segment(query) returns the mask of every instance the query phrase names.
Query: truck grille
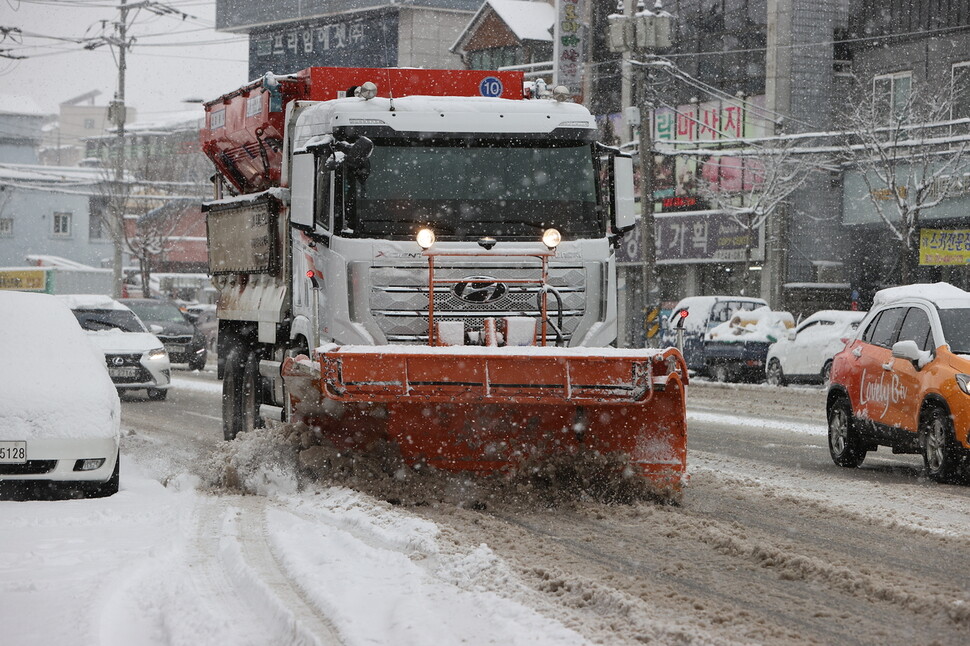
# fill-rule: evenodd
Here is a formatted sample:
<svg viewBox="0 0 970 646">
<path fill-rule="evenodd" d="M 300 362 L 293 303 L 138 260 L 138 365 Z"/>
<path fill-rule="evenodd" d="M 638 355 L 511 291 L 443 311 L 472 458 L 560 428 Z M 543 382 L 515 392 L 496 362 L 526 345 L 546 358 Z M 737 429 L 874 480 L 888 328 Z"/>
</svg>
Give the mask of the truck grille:
<svg viewBox="0 0 970 646">
<path fill-rule="evenodd" d="M 435 288 L 434 307 L 436 321 L 463 321 L 466 331 L 482 330 L 486 317 L 527 316 L 540 320 L 540 291 L 537 285 L 505 284 L 505 280 L 538 280 L 541 276 L 540 264 L 525 262 L 489 265 L 437 264 L 435 270 L 435 278 L 466 282 L 465 289 L 440 285 Z M 370 269 L 370 284 L 369 309 L 389 343 L 426 343 L 428 328 L 428 265 L 414 266 L 377 266 Z M 581 264 L 559 265 L 550 265 L 548 281 L 562 300 L 562 324 L 563 340 L 567 344 L 578 327 L 586 309 L 586 272 Z M 558 325 L 559 303 L 555 296 L 550 293 L 547 306 L 549 319 Z M 547 325 L 547 336 L 554 342 L 556 332 Z"/>
</svg>

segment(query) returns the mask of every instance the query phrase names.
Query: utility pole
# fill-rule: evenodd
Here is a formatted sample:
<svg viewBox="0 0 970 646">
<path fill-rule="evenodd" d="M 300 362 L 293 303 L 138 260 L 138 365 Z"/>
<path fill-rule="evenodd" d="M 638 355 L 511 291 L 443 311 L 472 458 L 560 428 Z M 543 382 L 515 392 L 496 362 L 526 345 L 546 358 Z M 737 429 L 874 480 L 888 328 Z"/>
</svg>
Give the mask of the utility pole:
<svg viewBox="0 0 970 646">
<path fill-rule="evenodd" d="M 649 96 L 649 66 L 642 62 L 635 62 L 639 73 L 629 75 L 638 82 L 636 90 L 639 113 L 638 149 L 639 153 L 641 206 L 640 231 L 640 272 L 630 271 L 627 276 L 628 299 L 632 329 L 624 339 L 632 345 L 652 346 L 656 344 L 660 318 L 660 294 L 659 279 L 656 269 L 655 229 L 653 207 L 653 167 L 651 103 Z M 658 48 L 665 48 L 671 46 L 671 25 L 673 16 L 663 9 L 662 0 L 657 0 L 652 11 L 643 10 L 633 15 L 633 0 L 625 0 L 623 16 L 610 16 L 610 50 L 622 53 L 625 71 L 632 62 L 630 56 L 633 51 L 645 54 Z"/>
<path fill-rule="evenodd" d="M 117 142 L 116 161 L 114 178 L 115 188 L 112 192 L 112 214 L 117 220 L 114 224 L 117 228 L 114 237 L 113 272 L 113 296 L 119 299 L 122 295 L 123 271 L 123 242 L 125 238 L 125 228 L 124 214 L 127 202 L 127 188 L 125 182 L 125 133 L 126 113 L 125 96 L 126 52 L 130 44 L 127 38 L 127 21 L 129 8 L 125 0 L 120 0 L 119 9 L 120 19 L 117 25 L 118 67 L 118 85 L 114 100 L 109 104 L 109 119 L 117 126 Z"/>
<path fill-rule="evenodd" d="M 649 67 L 640 65 L 641 72 L 638 76 L 640 83 L 640 122 L 638 146 L 641 176 L 641 238 L 640 242 L 642 263 L 641 273 L 640 318 L 638 329 L 643 329 L 643 347 L 650 347 L 656 344 L 660 321 L 660 293 L 659 278 L 656 266 L 656 256 L 653 187 L 654 165 L 651 111 L 652 103 L 648 95 L 649 81 Z"/>
</svg>

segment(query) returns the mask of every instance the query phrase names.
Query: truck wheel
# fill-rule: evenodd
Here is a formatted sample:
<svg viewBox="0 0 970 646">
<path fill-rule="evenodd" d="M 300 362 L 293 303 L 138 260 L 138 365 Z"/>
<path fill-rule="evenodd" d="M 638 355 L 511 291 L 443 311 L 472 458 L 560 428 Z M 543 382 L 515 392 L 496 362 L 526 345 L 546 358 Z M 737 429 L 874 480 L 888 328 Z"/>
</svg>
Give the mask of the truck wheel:
<svg viewBox="0 0 970 646">
<path fill-rule="evenodd" d="M 787 385 L 782 368 L 779 361 L 773 357 L 769 363 L 766 370 L 766 381 L 769 385 L 778 386 L 783 386 Z"/>
<path fill-rule="evenodd" d="M 222 402 L 222 413 L 224 436 L 225 440 L 229 441 L 234 440 L 240 429 L 240 402 L 242 398 L 242 391 L 243 373 L 247 355 L 244 347 L 237 346 L 232 348 L 227 354 L 224 368 Z"/>
<path fill-rule="evenodd" d="M 831 457 L 836 465 L 848 468 L 855 468 L 863 462 L 867 451 L 861 440 L 849 401 L 846 397 L 838 397 L 829 405 L 828 416 L 828 440 Z"/>
<path fill-rule="evenodd" d="M 935 481 L 943 483 L 951 481 L 959 469 L 959 457 L 954 449 L 954 436 L 952 422 L 948 413 L 940 408 L 932 408 L 923 415 L 921 422 L 921 442 L 923 449 L 924 464 L 928 477 Z"/>
<path fill-rule="evenodd" d="M 246 359 L 242 376 L 242 396 L 240 402 L 239 416 L 240 422 L 240 431 L 249 431 L 265 427 L 265 422 L 259 415 L 259 408 L 263 401 L 263 379 L 259 373 L 259 360 L 257 352 L 251 352 Z"/>
</svg>

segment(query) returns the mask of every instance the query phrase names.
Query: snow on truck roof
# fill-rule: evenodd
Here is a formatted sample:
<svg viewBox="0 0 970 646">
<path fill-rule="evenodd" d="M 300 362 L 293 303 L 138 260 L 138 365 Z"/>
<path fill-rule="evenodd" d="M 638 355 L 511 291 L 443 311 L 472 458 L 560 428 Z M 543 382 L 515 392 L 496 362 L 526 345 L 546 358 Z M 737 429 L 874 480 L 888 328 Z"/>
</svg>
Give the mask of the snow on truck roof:
<svg viewBox="0 0 970 646">
<path fill-rule="evenodd" d="M 930 302 L 940 309 L 965 308 L 970 307 L 970 293 L 964 290 L 945 282 L 906 285 L 883 289 L 874 294 L 873 308 L 899 301 L 917 299 Z"/>
<path fill-rule="evenodd" d="M 311 137 L 330 134 L 335 127 L 360 125 L 373 126 L 385 125 L 402 132 L 476 132 L 515 133 L 548 133 L 559 127 L 575 128 L 580 131 L 596 129 L 595 120 L 583 105 L 546 99 L 534 100 L 468 97 L 407 96 L 393 99 L 378 97 L 368 100 L 356 97 L 321 102 L 308 106 L 297 119 L 294 141 L 294 150 L 302 148 Z M 450 118 L 441 119 L 442 114 Z"/>
</svg>

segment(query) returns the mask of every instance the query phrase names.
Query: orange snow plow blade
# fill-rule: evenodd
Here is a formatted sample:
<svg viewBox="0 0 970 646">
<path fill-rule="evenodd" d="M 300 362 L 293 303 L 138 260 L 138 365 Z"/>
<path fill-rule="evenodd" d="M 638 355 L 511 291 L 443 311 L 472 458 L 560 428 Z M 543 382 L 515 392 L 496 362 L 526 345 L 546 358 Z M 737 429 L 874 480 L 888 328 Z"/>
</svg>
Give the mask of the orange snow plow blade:
<svg viewBox="0 0 970 646">
<path fill-rule="evenodd" d="M 403 457 L 410 463 L 425 462 L 441 470 L 495 473 L 549 457 L 587 452 L 622 455 L 635 471 L 661 487 L 679 490 L 686 476 L 686 364 L 677 349 L 656 350 L 574 349 L 547 347 L 502 347 L 331 346 L 320 353 L 318 363 L 304 357 L 286 360 L 281 370 L 291 396 L 291 418 L 315 427 L 338 446 L 363 449 L 376 440 L 389 439 L 399 445 Z"/>
</svg>

